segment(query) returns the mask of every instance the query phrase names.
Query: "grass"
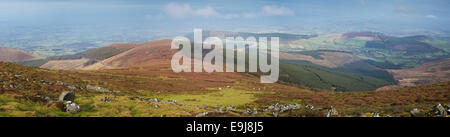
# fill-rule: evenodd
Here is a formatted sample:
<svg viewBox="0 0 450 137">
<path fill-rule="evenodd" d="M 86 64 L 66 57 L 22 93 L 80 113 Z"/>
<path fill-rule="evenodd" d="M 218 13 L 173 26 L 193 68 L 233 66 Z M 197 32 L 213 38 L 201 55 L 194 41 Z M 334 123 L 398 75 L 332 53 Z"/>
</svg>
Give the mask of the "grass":
<svg viewBox="0 0 450 137">
<path fill-rule="evenodd" d="M 217 106 L 215 105 L 222 106 L 228 106 L 232 105 L 239 106 L 247 104 L 252 102 L 257 99 L 254 96 L 254 94 L 262 93 L 259 91 L 250 91 L 237 88 L 223 88 L 222 90 L 216 91 L 210 93 L 202 94 L 191 94 L 187 93 L 185 94 L 169 95 L 163 98 L 166 98 L 164 99 L 176 100 L 180 103 L 185 103 L 189 105 L 197 105 L 202 106 L 200 105 Z"/>
<path fill-rule="evenodd" d="M 437 84 L 386 91 L 364 92 L 331 92 L 312 90 L 300 87 L 290 86 L 285 83 L 261 84 L 257 76 L 245 74 L 236 75 L 232 73 L 221 76 L 220 81 L 213 75 L 182 75 L 185 80 L 181 80 L 169 73 L 162 73 L 158 70 L 153 70 L 159 75 L 153 75 L 147 70 L 136 70 L 100 71 L 99 75 L 95 75 L 97 71 L 60 71 L 21 66 L 9 63 L 0 63 L 0 84 L 6 85 L 12 83 L 24 87 L 13 89 L 0 87 L 0 117 L 21 116 L 36 117 L 152 117 L 167 116 L 171 117 L 188 116 L 194 116 L 202 112 L 210 112 L 215 116 L 251 116 L 238 113 L 216 113 L 211 109 L 204 109 L 195 107 L 205 104 L 210 107 L 235 105 L 240 110 L 247 108 L 263 108 L 275 103 L 290 104 L 311 104 L 318 108 L 333 106 L 343 115 L 359 116 L 360 113 L 377 112 L 382 112 L 382 115 L 391 114 L 398 116 L 406 116 L 410 108 L 416 107 L 422 110 L 430 108 L 438 103 L 450 104 L 449 98 L 450 82 L 445 82 Z M 60 105 L 54 102 L 46 102 L 35 98 L 36 94 L 45 95 L 56 99 L 61 91 L 71 90 L 62 86 L 40 83 L 39 80 L 52 81 L 60 80 L 68 84 L 84 87 L 88 84 L 99 86 L 112 90 L 118 89 L 122 91 L 118 94 L 103 94 L 98 92 L 86 90 L 74 90 L 76 94 L 75 102 L 82 107 L 82 111 L 76 114 L 72 114 L 62 111 Z M 306 112 L 300 110 L 281 114 L 284 116 L 323 116 L 324 112 Z M 137 97 L 148 99 L 156 97 L 165 101 L 170 100 L 177 100 L 180 105 L 164 104 L 160 102 L 150 102 L 137 99 L 132 100 L 131 97 Z M 101 99 L 106 96 L 111 98 L 111 102 L 102 102 Z M 268 112 L 260 116 L 272 116 Z M 127 77 L 117 76 L 126 74 L 131 76 Z M 16 79 L 15 74 L 23 76 Z M 225 85 L 232 85 L 227 89 Z M 154 106 L 159 104 L 160 108 Z M 30 78 L 31 81 L 24 80 Z"/>
</svg>

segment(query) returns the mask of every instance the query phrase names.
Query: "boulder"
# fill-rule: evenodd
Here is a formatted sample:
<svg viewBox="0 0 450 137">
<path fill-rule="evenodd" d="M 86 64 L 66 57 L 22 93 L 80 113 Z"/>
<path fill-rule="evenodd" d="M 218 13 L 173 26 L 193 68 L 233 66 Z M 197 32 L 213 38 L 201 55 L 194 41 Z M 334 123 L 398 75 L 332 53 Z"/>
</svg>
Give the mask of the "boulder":
<svg viewBox="0 0 450 137">
<path fill-rule="evenodd" d="M 87 84 L 86 89 L 91 90 L 97 91 L 101 93 L 107 93 L 112 92 L 110 90 L 100 87 L 89 85 L 88 86 Z"/>
<path fill-rule="evenodd" d="M 417 117 L 421 115 L 420 109 L 419 111 L 417 108 L 415 108 L 411 110 L 410 113 L 411 117 Z"/>
<path fill-rule="evenodd" d="M 434 114 L 434 116 L 441 117 L 445 117 L 447 114 L 447 112 L 445 108 L 440 104 L 436 105 L 431 111 L 432 114 Z"/>
<path fill-rule="evenodd" d="M 108 97 L 103 97 L 101 100 L 101 101 L 106 102 L 111 102 L 110 98 Z"/>
<path fill-rule="evenodd" d="M 66 112 L 72 113 L 73 114 L 77 113 L 81 110 L 80 106 L 75 103 L 71 101 L 66 101 L 65 104 L 65 108 L 64 108 Z"/>
<path fill-rule="evenodd" d="M 62 92 L 59 96 L 58 101 L 61 102 L 65 101 L 69 101 L 73 102 L 75 98 L 75 92 L 71 91 L 66 91 Z"/>
<path fill-rule="evenodd" d="M 207 112 L 202 112 L 204 113 L 200 113 L 195 116 L 197 117 L 204 117 L 209 113 Z"/>
<path fill-rule="evenodd" d="M 47 101 L 45 102 L 49 102 L 53 101 L 53 99 L 47 96 L 41 95 L 37 95 L 38 98 L 42 98 L 40 99 Z"/>
<path fill-rule="evenodd" d="M 312 105 L 307 104 L 305 107 L 305 109 L 313 110 L 314 108 L 314 106 Z"/>
<path fill-rule="evenodd" d="M 330 110 L 329 108 L 326 114 L 326 117 L 333 117 L 338 115 L 338 113 L 336 109 L 332 106 L 331 105 Z"/>
<path fill-rule="evenodd" d="M 450 105 L 446 105 L 446 108 L 447 114 L 450 114 Z"/>
<path fill-rule="evenodd" d="M 255 115 L 259 114 L 257 109 L 253 109 L 252 113 L 251 114 L 251 115 Z"/>
<path fill-rule="evenodd" d="M 222 113 L 224 112 L 222 108 L 220 108 L 215 112 Z"/>
<path fill-rule="evenodd" d="M 379 113 L 374 112 L 373 114 L 372 112 L 372 117 L 380 117 Z"/>
<path fill-rule="evenodd" d="M 273 112 L 273 116 L 276 117 L 278 117 L 278 112 Z"/>
<path fill-rule="evenodd" d="M 229 106 L 227 108 L 226 106 L 226 111 L 229 111 L 235 109 L 233 107 Z"/>
</svg>

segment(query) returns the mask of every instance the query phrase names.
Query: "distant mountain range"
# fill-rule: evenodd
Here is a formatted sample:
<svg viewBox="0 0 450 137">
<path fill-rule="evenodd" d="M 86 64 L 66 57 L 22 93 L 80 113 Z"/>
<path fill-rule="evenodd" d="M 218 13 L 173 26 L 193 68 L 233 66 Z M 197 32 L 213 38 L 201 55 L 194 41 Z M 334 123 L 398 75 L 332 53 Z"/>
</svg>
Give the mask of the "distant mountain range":
<svg viewBox="0 0 450 137">
<path fill-rule="evenodd" d="M 203 38 L 214 36 L 221 38 L 240 36 L 244 38 L 249 36 L 262 37 L 280 37 L 282 42 L 280 48 L 281 52 L 280 77 L 281 81 L 297 85 L 334 91 L 371 91 L 386 86 L 398 84 L 399 76 L 403 69 L 418 67 L 425 63 L 449 59 L 449 54 L 450 44 L 444 41 L 435 40 L 426 36 L 417 36 L 399 37 L 387 36 L 381 33 L 367 32 L 355 32 L 340 34 L 310 35 L 285 34 L 281 33 L 254 33 L 211 31 L 203 31 Z M 170 44 L 171 40 L 156 40 L 156 41 L 134 44 L 114 44 L 107 46 L 88 50 L 77 54 L 71 55 L 51 57 L 44 59 L 16 62 L 20 64 L 35 66 L 51 69 L 82 69 L 87 70 L 133 68 L 137 67 L 158 68 L 170 68 L 170 60 L 175 51 L 170 49 Z M 423 82 L 423 84 L 427 84 L 444 81 L 443 79 L 432 82 Z M 430 77 L 420 77 L 425 81 L 432 81 Z M 447 74 L 448 72 L 438 68 L 437 71 Z M 193 38 L 191 33 L 186 36 Z M 439 67 L 445 67 L 440 64 Z"/>
<path fill-rule="evenodd" d="M 439 103 L 450 104 L 449 96 L 450 78 L 448 51 L 448 43 L 423 36 L 399 37 L 386 36 L 379 33 L 357 32 L 353 33 L 307 36 L 291 34 L 246 34 L 262 36 L 286 36 L 282 43 L 280 55 L 280 76 L 278 83 L 266 84 L 260 83 L 258 73 L 175 73 L 170 68 L 171 59 L 177 50 L 170 50 L 171 39 L 165 39 L 133 44 L 121 43 L 87 50 L 76 54 L 43 58 L 29 58 L 34 56 L 15 49 L 7 49 L 2 51 L 15 51 L 5 53 L 3 60 L 16 63 L 0 62 L 0 116 L 151 116 L 155 117 L 166 116 L 258 116 L 262 117 L 281 116 L 319 117 L 330 116 L 329 111 L 339 111 L 334 116 L 411 116 L 410 111 L 415 108 L 423 113 L 419 116 L 436 116 L 428 110 Z M 74 102 L 80 106 L 75 112 L 67 111 L 67 107 L 57 99 L 68 91 L 76 92 Z M 216 33 L 225 36 L 231 36 L 236 34 L 230 33 Z M 418 48 L 423 50 L 419 51 L 410 48 Z"/>
</svg>

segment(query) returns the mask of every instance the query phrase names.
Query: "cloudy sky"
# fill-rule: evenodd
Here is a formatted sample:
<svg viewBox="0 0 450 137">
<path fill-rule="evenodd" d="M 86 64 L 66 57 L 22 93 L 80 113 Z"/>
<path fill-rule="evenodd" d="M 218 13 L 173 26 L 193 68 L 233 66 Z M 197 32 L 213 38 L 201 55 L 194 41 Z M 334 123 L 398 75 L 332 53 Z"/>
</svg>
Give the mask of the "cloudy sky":
<svg viewBox="0 0 450 137">
<path fill-rule="evenodd" d="M 282 1 L 260 0 L 189 0 L 158 1 L 136 0 L 101 0 L 97 1 L 81 0 L 0 0 L 0 23 L 12 25 L 72 25 L 83 24 L 135 26 L 142 26 L 162 31 L 187 31 L 193 28 L 199 28 L 213 30 L 236 31 L 276 31 L 299 32 L 306 30 L 321 31 L 361 31 L 373 29 L 379 29 L 379 31 L 396 29 L 403 30 L 419 29 L 442 30 L 449 30 L 450 16 L 450 0 L 444 0 L 320 0 L 288 0 Z"/>
</svg>

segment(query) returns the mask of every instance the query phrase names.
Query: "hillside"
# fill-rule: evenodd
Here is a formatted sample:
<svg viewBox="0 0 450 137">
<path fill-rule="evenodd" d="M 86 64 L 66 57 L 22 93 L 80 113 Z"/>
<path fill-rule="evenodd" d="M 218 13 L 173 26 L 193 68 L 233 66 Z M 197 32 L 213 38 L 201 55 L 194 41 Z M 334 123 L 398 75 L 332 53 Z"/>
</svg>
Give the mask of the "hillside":
<svg viewBox="0 0 450 137">
<path fill-rule="evenodd" d="M 90 66 L 85 67 L 84 69 L 94 69 L 92 70 L 107 68 L 126 68 L 138 67 L 161 68 L 169 68 L 171 59 L 173 54 L 177 52 L 176 50 L 171 50 L 170 47 L 171 40 L 156 40 L 149 42 L 136 44 L 134 48 L 111 57 Z"/>
<path fill-rule="evenodd" d="M 0 47 L 0 61 L 13 62 L 27 61 L 31 60 L 35 60 L 40 59 L 40 57 L 33 55 L 25 51 L 13 48 L 4 47 Z"/>
<path fill-rule="evenodd" d="M 45 59 L 34 60 L 30 61 L 26 61 L 16 62 L 17 64 L 33 66 L 51 69 L 81 69 L 87 66 L 94 64 L 98 62 L 116 55 L 126 51 L 134 47 L 136 45 L 134 44 L 113 44 L 104 47 L 96 48 L 72 55 L 68 55 L 60 56 L 49 57 Z"/>
<path fill-rule="evenodd" d="M 317 50 L 313 51 L 305 51 L 283 52 L 281 53 L 280 58 L 282 63 L 280 67 L 281 72 L 280 79 L 293 84 L 306 85 L 310 87 L 335 91 L 370 91 L 384 86 L 396 84 L 396 82 L 391 74 L 384 70 L 379 69 L 367 63 L 363 60 L 349 52 L 328 50 Z"/>
<path fill-rule="evenodd" d="M 374 90 L 380 87 L 395 84 L 394 80 L 388 76 L 386 78 L 382 78 L 375 76 L 371 76 L 366 73 L 362 73 L 352 72 L 352 73 L 341 71 L 337 69 L 331 69 L 320 67 L 316 67 L 313 65 L 309 65 L 305 62 L 291 61 L 283 61 L 280 65 L 280 80 L 286 82 L 294 84 L 332 91 L 368 91 Z M 373 71 L 372 74 L 376 74 L 377 73 L 383 75 L 383 72 Z"/>
<path fill-rule="evenodd" d="M 353 33 L 335 34 L 327 34 L 321 35 L 307 39 L 301 39 L 290 42 L 288 47 L 282 47 L 281 51 L 307 51 L 326 50 L 343 51 L 351 53 L 368 63 L 369 63 L 379 68 L 386 69 L 400 69 L 416 67 L 431 60 L 438 60 L 445 59 L 450 57 L 450 53 L 449 51 L 450 45 L 449 43 L 437 40 L 424 36 L 410 36 L 402 37 L 388 36 L 380 33 L 364 32 L 351 32 Z"/>
<path fill-rule="evenodd" d="M 423 64 L 420 66 L 414 68 L 397 70 L 388 70 L 389 72 L 393 74 L 394 78 L 399 81 L 398 85 L 385 87 L 381 88 L 382 89 L 386 89 L 398 87 L 409 86 L 414 86 L 427 84 L 436 83 L 444 81 L 449 81 L 450 79 L 450 61 L 448 58 L 447 60 L 443 60 L 430 62 Z"/>
<path fill-rule="evenodd" d="M 425 114 L 437 103 L 449 104 L 450 82 L 445 82 L 436 84 L 392 90 L 369 92 L 350 92 L 346 93 L 338 92 L 316 91 L 280 84 L 260 84 L 256 76 L 236 73 L 176 73 L 163 69 L 122 69 L 89 71 L 83 70 L 53 70 L 17 65 L 9 63 L 0 63 L 0 77 L 1 81 L 0 92 L 0 116 L 151 116 L 155 117 L 166 116 L 172 117 L 183 116 L 242 116 L 246 117 L 255 116 L 269 117 L 276 116 L 325 116 L 331 105 L 338 114 L 332 116 L 372 116 L 376 114 L 383 116 L 409 116 L 409 111 L 415 107 Z M 75 97 L 74 102 L 78 104 L 81 109 L 75 113 L 64 112 L 61 102 L 56 98 L 64 91 L 75 91 Z M 315 106 L 312 110 L 309 106 Z"/>
<path fill-rule="evenodd" d="M 209 36 L 217 36 L 222 38 L 232 36 L 244 35 L 271 36 L 280 36 L 285 41 L 281 49 L 280 59 L 282 63 L 280 81 L 307 87 L 336 91 L 369 91 L 392 85 L 396 85 L 399 78 L 394 79 L 393 74 L 393 69 L 403 72 L 401 68 L 405 69 L 435 60 L 445 59 L 448 53 L 446 50 L 447 44 L 425 36 L 417 36 L 399 37 L 387 36 L 381 33 L 365 32 L 356 32 L 340 34 L 330 34 L 314 36 L 276 33 L 252 33 L 232 32 L 204 31 L 204 37 Z M 170 59 L 177 50 L 170 50 L 170 40 L 166 39 L 134 44 L 114 44 L 107 46 L 88 50 L 77 54 L 64 56 L 50 57 L 46 59 L 21 62 L 17 64 L 36 66 L 52 69 L 64 69 L 68 70 L 73 69 L 84 70 L 117 69 L 136 68 L 140 67 L 149 68 L 170 68 Z M 428 49 L 421 52 L 410 49 L 421 48 Z M 387 68 L 393 68 L 389 73 Z M 441 79 L 435 82 L 442 82 Z"/>
</svg>

